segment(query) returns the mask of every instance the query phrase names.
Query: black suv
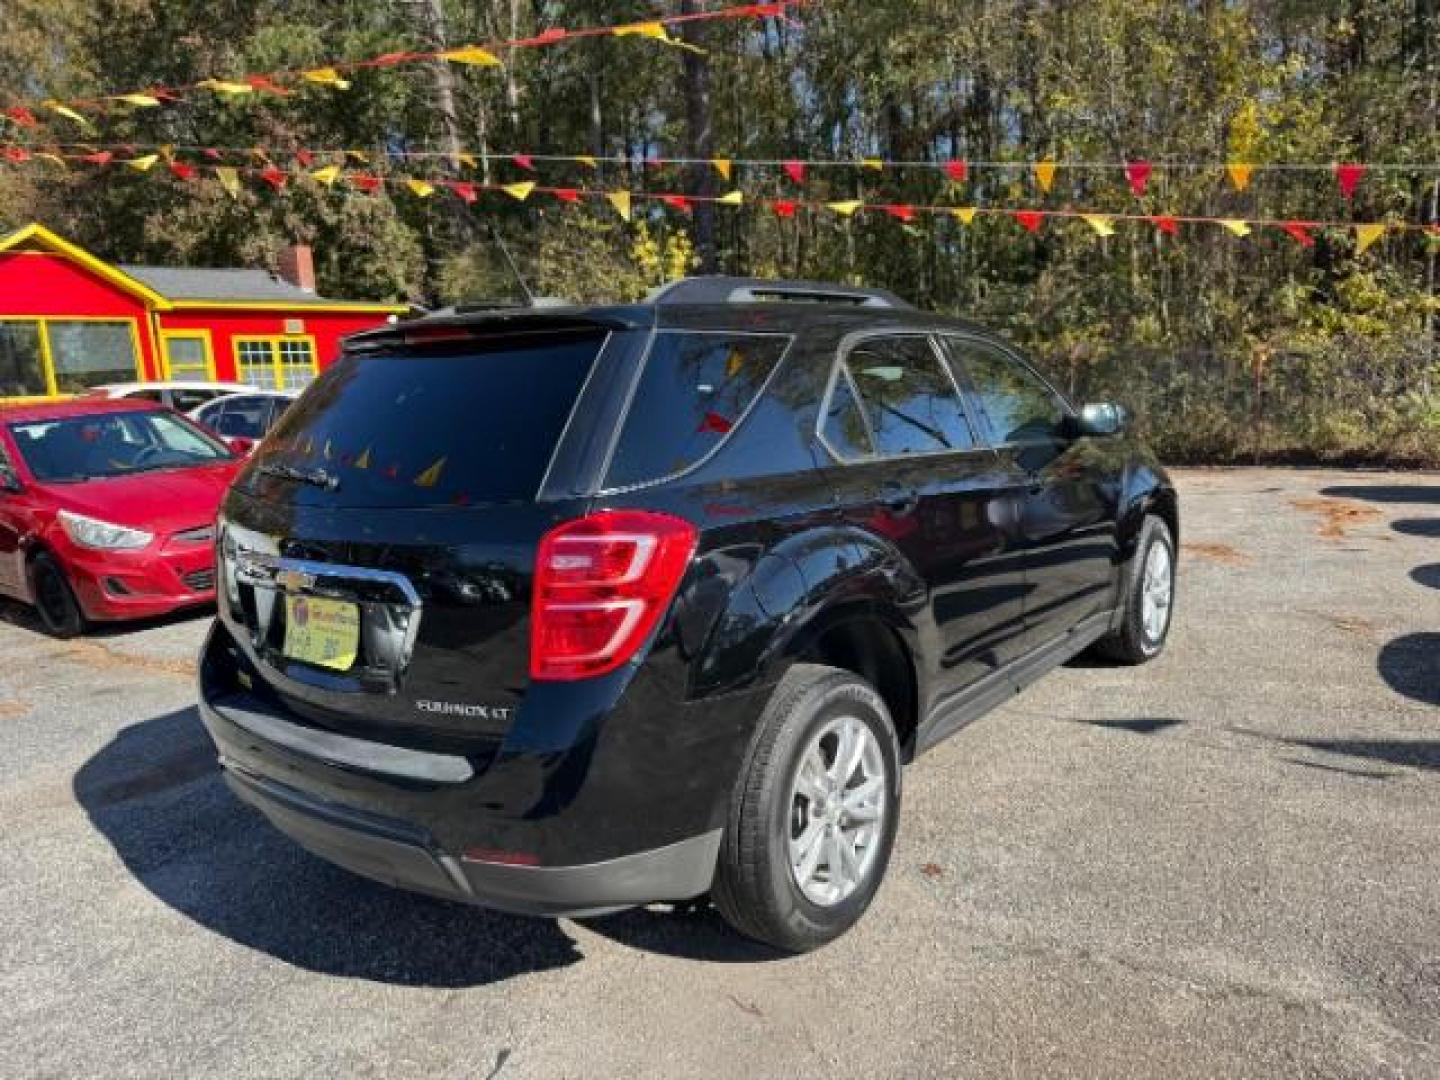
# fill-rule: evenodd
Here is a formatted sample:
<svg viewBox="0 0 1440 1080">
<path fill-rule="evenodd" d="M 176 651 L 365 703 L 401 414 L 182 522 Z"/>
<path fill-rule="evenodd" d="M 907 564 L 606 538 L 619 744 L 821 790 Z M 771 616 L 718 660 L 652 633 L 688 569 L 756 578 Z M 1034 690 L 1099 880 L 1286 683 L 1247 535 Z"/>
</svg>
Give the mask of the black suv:
<svg viewBox="0 0 1440 1080">
<path fill-rule="evenodd" d="M 884 292 L 799 283 L 699 277 L 668 286 L 643 305 L 460 311 L 360 335 L 302 397 L 259 449 L 225 500 L 219 525 L 219 612 L 200 664 L 202 712 L 233 790 L 303 846 L 357 873 L 410 889 L 522 913 L 580 915 L 707 894 L 740 932 L 793 951 L 837 937 L 864 912 L 883 877 L 898 823 L 902 764 L 1088 646 L 1133 664 L 1160 652 L 1170 623 L 1178 521 L 1175 490 L 1151 454 L 1124 434 L 1125 413 L 1110 404 L 1075 410 L 1009 346 L 970 324 L 920 312 Z"/>
</svg>

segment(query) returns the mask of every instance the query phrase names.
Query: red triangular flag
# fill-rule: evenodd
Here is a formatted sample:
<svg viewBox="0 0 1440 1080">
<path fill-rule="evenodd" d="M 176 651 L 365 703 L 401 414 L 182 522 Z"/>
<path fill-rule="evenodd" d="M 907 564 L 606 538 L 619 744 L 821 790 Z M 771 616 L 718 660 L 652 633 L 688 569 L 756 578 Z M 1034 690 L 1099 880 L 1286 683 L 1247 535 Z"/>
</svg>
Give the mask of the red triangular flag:
<svg viewBox="0 0 1440 1080">
<path fill-rule="evenodd" d="M 246 77 L 246 81 L 254 90 L 268 93 L 279 96 L 287 96 L 292 92 L 280 85 L 268 76 L 264 75 L 252 75 Z"/>
<path fill-rule="evenodd" d="M 915 211 L 913 206 L 902 204 L 892 204 L 883 207 L 884 211 L 891 216 L 902 222 L 909 222 L 914 220 L 915 215 Z"/>
<path fill-rule="evenodd" d="M 563 202 L 570 203 L 575 203 L 579 202 L 581 196 L 579 190 L 574 188 L 555 188 L 551 192 L 555 197 Z"/>
<path fill-rule="evenodd" d="M 22 163 L 28 160 L 30 156 L 29 152 L 22 148 L 18 147 L 5 147 L 0 154 L 6 160 L 12 163 Z"/>
<path fill-rule="evenodd" d="M 1150 218 L 1160 232 L 1169 235 L 1178 235 L 1178 223 L 1173 216 L 1165 215 L 1157 215 Z"/>
<path fill-rule="evenodd" d="M 966 181 L 968 174 L 968 163 L 963 160 L 951 160 L 944 163 L 944 170 L 948 178 L 953 182 L 958 184 Z"/>
<path fill-rule="evenodd" d="M 377 176 L 365 173 L 354 173 L 349 176 L 350 183 L 356 188 L 367 193 L 374 193 L 380 190 L 383 185 L 383 180 Z"/>
<path fill-rule="evenodd" d="M 1294 221 L 1288 221 L 1281 224 L 1282 229 L 1304 247 L 1309 248 L 1314 246 L 1315 242 L 1314 238 L 1310 231 L 1311 226 L 1305 223 Z"/>
<path fill-rule="evenodd" d="M 23 106 L 16 105 L 6 109 L 4 115 L 22 127 L 33 128 L 38 126 L 38 122 L 32 111 Z"/>
<path fill-rule="evenodd" d="M 733 423 L 715 412 L 707 411 L 703 416 L 702 420 L 697 429 L 701 433 L 710 433 L 727 434 L 733 428 Z"/>
<path fill-rule="evenodd" d="M 534 171 L 534 165 L 532 156 L 524 154 L 514 154 L 511 159 L 514 164 L 522 169 L 529 171 Z"/>
<path fill-rule="evenodd" d="M 302 167 L 308 168 L 314 163 L 314 156 L 312 152 L 306 149 L 299 149 L 295 155 L 296 159 Z"/>
<path fill-rule="evenodd" d="M 1347 199 L 1352 198 L 1359 183 L 1367 171 L 1367 167 L 1362 164 L 1337 164 L 1334 170 L 1342 195 Z"/>
<path fill-rule="evenodd" d="M 687 213 L 691 211 L 691 202 L 686 196 L 673 194 L 667 194 L 660 197 L 663 203 L 677 210 Z"/>
<path fill-rule="evenodd" d="M 270 165 L 260 172 L 260 177 L 277 192 L 283 191 L 289 178 L 286 173 L 274 165 Z"/>
<path fill-rule="evenodd" d="M 188 181 L 194 178 L 196 171 L 195 167 L 185 162 L 173 161 L 169 163 L 169 170 L 174 176 L 182 181 Z"/>
<path fill-rule="evenodd" d="M 454 194 L 467 204 L 473 204 L 477 199 L 476 186 L 472 183 L 461 181 L 449 181 L 446 185 Z"/>
<path fill-rule="evenodd" d="M 563 39 L 568 36 L 568 31 L 562 28 L 552 28 L 544 31 L 529 40 L 535 44 L 549 44 Z"/>
<path fill-rule="evenodd" d="M 771 203 L 771 207 L 776 216 L 782 218 L 791 218 L 795 215 L 798 205 L 796 202 L 788 200 L 777 200 Z"/>
<path fill-rule="evenodd" d="M 1017 210 L 1012 213 L 1019 224 L 1032 234 L 1038 232 L 1044 220 L 1043 213 L 1032 210 Z"/>
<path fill-rule="evenodd" d="M 83 156 L 82 160 L 86 162 L 99 166 L 107 165 L 113 158 L 113 153 L 109 151 L 98 151 Z"/>
<path fill-rule="evenodd" d="M 414 58 L 414 54 L 405 52 L 391 52 L 379 56 L 368 62 L 366 66 L 375 67 L 387 67 L 394 66 Z"/>
<path fill-rule="evenodd" d="M 806 176 L 806 167 L 803 162 L 796 160 L 789 160 L 782 163 L 783 170 L 792 181 L 797 184 L 803 184 Z"/>
<path fill-rule="evenodd" d="M 1143 196 L 1152 170 L 1151 162 L 1144 160 L 1138 160 L 1127 163 L 1125 167 L 1125 173 L 1133 194 L 1137 197 Z"/>
</svg>

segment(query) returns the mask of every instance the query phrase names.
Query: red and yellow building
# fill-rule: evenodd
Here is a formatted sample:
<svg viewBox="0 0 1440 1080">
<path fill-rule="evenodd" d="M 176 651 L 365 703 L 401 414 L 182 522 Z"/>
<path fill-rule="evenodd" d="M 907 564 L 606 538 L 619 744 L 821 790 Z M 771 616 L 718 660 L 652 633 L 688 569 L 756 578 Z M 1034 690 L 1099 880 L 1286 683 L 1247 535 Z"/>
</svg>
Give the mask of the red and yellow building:
<svg viewBox="0 0 1440 1080">
<path fill-rule="evenodd" d="M 268 388 L 298 388 L 335 359 L 343 336 L 380 325 L 408 309 L 399 305 L 326 299 L 316 295 L 310 249 L 296 246 L 282 253 L 280 275 L 263 270 L 128 266 L 108 263 L 35 223 L 0 238 L 0 400 L 40 399 L 78 393 L 104 383 L 174 379 L 237 381 Z"/>
</svg>

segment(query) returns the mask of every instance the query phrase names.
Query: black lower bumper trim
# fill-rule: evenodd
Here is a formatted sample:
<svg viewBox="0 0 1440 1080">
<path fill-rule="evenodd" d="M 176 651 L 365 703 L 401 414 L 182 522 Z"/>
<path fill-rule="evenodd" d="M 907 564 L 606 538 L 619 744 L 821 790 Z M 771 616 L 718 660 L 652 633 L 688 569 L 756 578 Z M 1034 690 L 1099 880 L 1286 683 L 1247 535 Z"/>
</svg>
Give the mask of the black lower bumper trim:
<svg viewBox="0 0 1440 1080">
<path fill-rule="evenodd" d="M 592 915 L 657 901 L 689 899 L 706 891 L 711 885 L 722 835 L 719 829 L 663 847 L 590 864 L 554 867 L 523 866 L 465 860 L 440 851 L 422 829 L 314 798 L 226 763 L 225 778 L 238 797 L 262 812 L 273 825 L 311 852 L 363 876 L 398 887 L 521 914 L 553 916 Z"/>
</svg>

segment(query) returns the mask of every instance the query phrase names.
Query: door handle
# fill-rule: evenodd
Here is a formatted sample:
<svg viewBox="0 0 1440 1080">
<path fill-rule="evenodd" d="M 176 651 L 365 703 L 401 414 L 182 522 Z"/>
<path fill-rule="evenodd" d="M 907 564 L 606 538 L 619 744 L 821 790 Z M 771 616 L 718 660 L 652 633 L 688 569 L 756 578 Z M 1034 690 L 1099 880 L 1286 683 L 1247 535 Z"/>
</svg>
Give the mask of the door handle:
<svg viewBox="0 0 1440 1080">
<path fill-rule="evenodd" d="M 915 511 L 919 502 L 919 495 L 916 490 L 891 483 L 886 483 L 882 499 L 883 504 L 890 513 L 899 516 L 907 515 Z"/>
</svg>

